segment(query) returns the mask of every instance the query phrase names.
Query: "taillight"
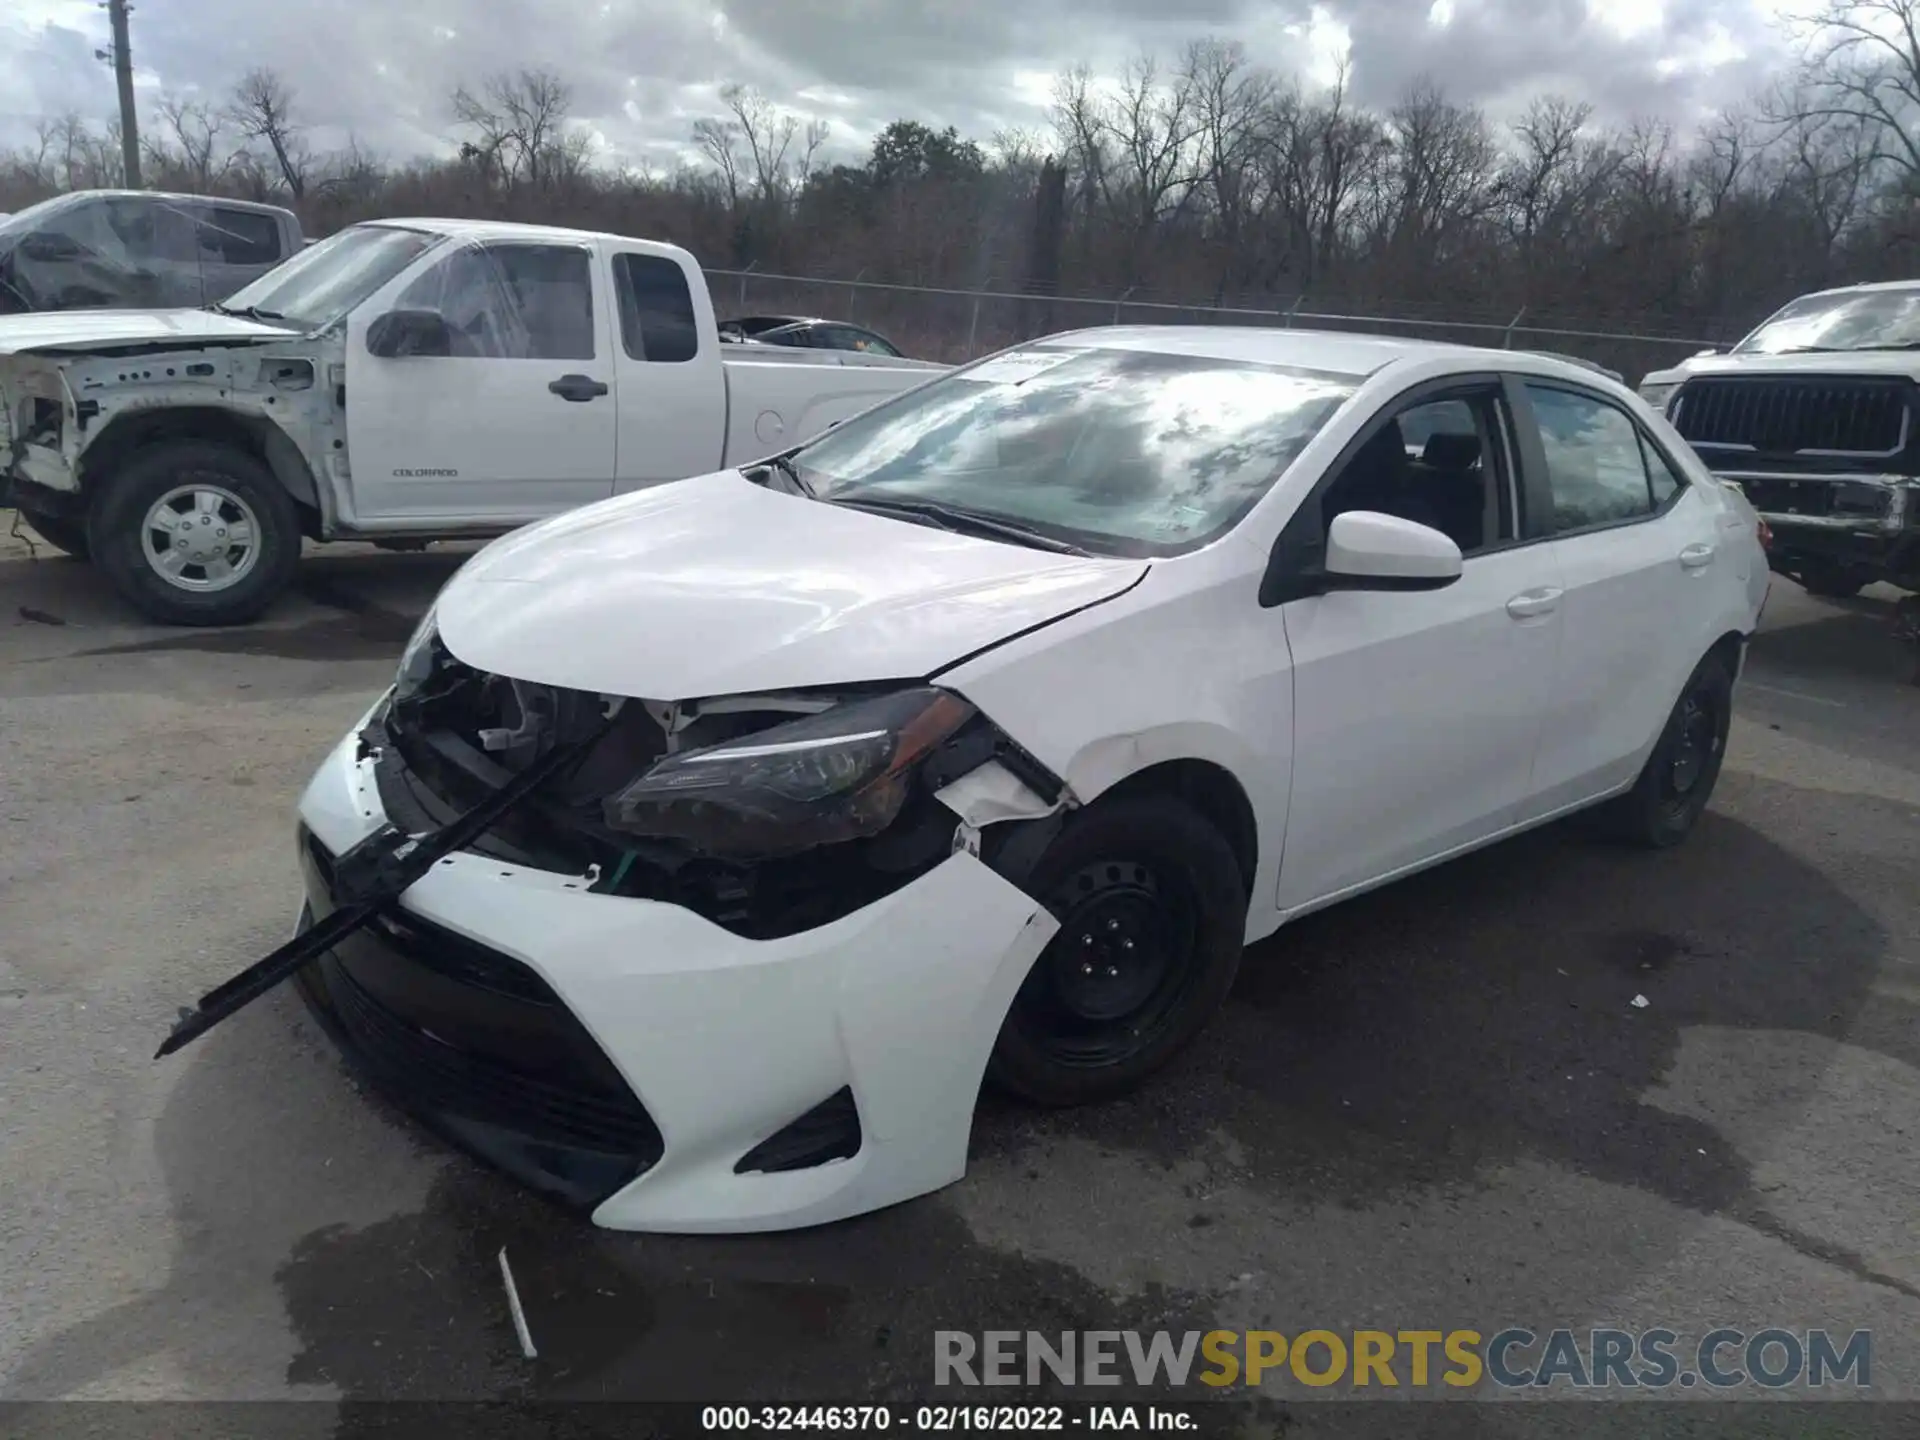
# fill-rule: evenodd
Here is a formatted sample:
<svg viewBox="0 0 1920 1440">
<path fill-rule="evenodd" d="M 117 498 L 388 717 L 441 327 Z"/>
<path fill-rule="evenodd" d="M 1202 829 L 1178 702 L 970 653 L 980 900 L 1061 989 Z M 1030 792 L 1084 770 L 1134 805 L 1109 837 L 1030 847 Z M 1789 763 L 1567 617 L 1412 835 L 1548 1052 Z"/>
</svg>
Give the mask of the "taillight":
<svg viewBox="0 0 1920 1440">
<path fill-rule="evenodd" d="M 1770 526 L 1762 517 L 1756 517 L 1757 535 L 1760 544 L 1764 550 L 1770 550 L 1773 536 Z"/>
</svg>

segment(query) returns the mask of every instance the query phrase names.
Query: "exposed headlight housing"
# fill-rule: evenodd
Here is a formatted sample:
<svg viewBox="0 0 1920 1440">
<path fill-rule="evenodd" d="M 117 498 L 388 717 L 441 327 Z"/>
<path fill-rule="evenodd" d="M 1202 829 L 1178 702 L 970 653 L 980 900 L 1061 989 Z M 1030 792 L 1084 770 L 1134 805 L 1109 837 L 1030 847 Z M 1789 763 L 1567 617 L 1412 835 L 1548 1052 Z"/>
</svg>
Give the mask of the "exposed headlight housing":
<svg viewBox="0 0 1920 1440">
<path fill-rule="evenodd" d="M 973 706 L 938 687 L 918 687 L 867 699 L 856 699 L 737 739 L 667 755 L 602 805 L 608 827 L 637 837 L 678 842 L 703 855 L 739 859 L 770 858 L 878 834 L 893 822 L 907 802 L 916 767 L 975 715 Z"/>
<path fill-rule="evenodd" d="M 1664 413 L 1673 395 L 1679 388 L 1679 381 L 1642 383 L 1637 393 L 1647 404 L 1657 411 Z"/>
</svg>

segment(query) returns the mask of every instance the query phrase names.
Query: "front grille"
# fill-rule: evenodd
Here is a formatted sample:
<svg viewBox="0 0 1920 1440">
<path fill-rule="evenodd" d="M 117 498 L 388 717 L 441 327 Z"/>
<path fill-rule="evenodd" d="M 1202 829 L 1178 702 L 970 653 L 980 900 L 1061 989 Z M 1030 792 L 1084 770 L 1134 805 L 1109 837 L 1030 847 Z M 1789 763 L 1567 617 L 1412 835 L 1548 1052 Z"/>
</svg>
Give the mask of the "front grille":
<svg viewBox="0 0 1920 1440">
<path fill-rule="evenodd" d="M 382 1007 L 335 959 L 327 973 L 329 999 L 367 1064 L 397 1085 L 405 1084 L 414 1101 L 516 1130 L 543 1141 L 657 1159 L 660 1152 L 659 1132 L 639 1107 L 536 1081 L 506 1064 L 467 1052 L 401 1020 Z"/>
<path fill-rule="evenodd" d="M 1742 476 L 1739 482 L 1750 503 L 1763 514 L 1819 517 L 1842 516 L 1869 522 L 1883 517 L 1892 501 L 1892 492 L 1884 487 L 1851 482 L 1837 477 L 1833 480 Z"/>
<path fill-rule="evenodd" d="M 343 1046 L 383 1093 L 521 1177 L 580 1203 L 593 1203 L 659 1161 L 665 1147 L 661 1132 L 605 1052 L 535 970 L 510 957 L 395 908 L 342 941 L 303 976 L 303 987 Z M 307 833 L 301 838 L 312 914 L 316 920 L 331 911 L 332 855 Z"/>
<path fill-rule="evenodd" d="M 1702 378 L 1685 383 L 1671 416 L 1681 435 L 1696 446 L 1738 447 L 1771 454 L 1816 453 L 1867 456 L 1891 455 L 1903 449 L 1908 436 L 1907 382 L 1864 379 L 1807 380 L 1795 378 L 1736 379 Z"/>
</svg>

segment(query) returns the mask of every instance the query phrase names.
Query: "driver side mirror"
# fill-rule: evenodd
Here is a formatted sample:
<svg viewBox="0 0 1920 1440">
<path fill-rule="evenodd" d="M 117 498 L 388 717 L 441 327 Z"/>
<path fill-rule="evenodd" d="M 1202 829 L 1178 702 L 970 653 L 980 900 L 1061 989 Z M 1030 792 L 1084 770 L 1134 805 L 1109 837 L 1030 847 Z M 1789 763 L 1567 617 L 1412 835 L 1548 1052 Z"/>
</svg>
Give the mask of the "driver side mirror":
<svg viewBox="0 0 1920 1440">
<path fill-rule="evenodd" d="M 412 356 L 445 357 L 451 354 L 451 331 L 442 315 L 432 310 L 394 310 L 379 316 L 369 325 L 366 342 L 368 353 L 378 358 L 399 358 Z"/>
<path fill-rule="evenodd" d="M 1403 518 L 1372 511 L 1350 511 L 1337 515 L 1329 526 L 1324 568 L 1325 589 L 1417 591 L 1443 588 L 1461 578 L 1464 558 L 1458 545 L 1440 530 Z"/>
<path fill-rule="evenodd" d="M 1271 607 L 1337 590 L 1388 591 L 1419 591 L 1441 589 L 1460 579 L 1464 560 L 1458 545 L 1441 531 L 1406 519 L 1378 512 L 1355 510 L 1336 515 L 1328 527 L 1323 546 L 1317 526 L 1281 537 L 1260 585 L 1259 604 Z"/>
</svg>

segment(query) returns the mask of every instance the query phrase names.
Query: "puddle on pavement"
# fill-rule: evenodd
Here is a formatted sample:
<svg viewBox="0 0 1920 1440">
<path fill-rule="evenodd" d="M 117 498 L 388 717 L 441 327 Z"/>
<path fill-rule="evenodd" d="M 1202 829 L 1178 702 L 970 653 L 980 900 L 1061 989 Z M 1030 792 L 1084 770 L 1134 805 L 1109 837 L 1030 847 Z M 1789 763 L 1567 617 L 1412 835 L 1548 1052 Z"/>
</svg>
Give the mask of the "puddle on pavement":
<svg viewBox="0 0 1920 1440">
<path fill-rule="evenodd" d="M 1160 1290 L 1117 1302 L 1064 1266 L 987 1249 L 973 1240 L 964 1223 L 936 1197 L 812 1231 L 736 1237 L 641 1236 L 607 1232 L 463 1161 L 443 1170 L 423 1211 L 356 1230 L 334 1227 L 306 1236 L 276 1274 L 299 1348 L 286 1376 L 290 1383 L 332 1385 L 348 1400 L 433 1395 L 542 1399 L 828 1400 L 924 1398 L 931 1383 L 936 1329 L 1210 1329 L 1210 1320 L 1197 1298 Z M 504 1246 L 538 1358 L 523 1358 L 512 1322 L 496 1257 Z M 357 1433 L 344 1414 L 341 1435 Z"/>
</svg>

